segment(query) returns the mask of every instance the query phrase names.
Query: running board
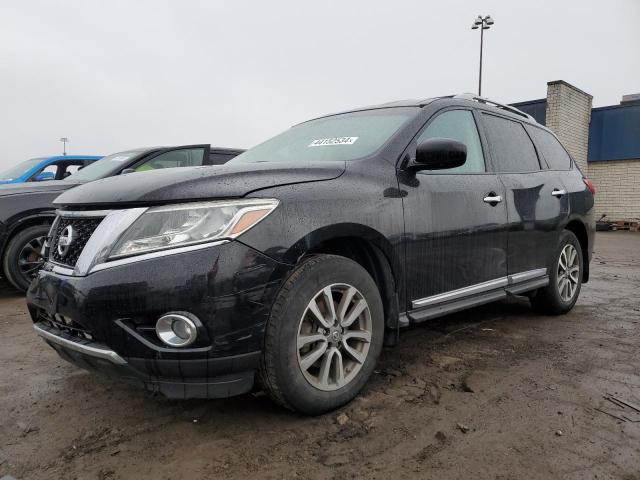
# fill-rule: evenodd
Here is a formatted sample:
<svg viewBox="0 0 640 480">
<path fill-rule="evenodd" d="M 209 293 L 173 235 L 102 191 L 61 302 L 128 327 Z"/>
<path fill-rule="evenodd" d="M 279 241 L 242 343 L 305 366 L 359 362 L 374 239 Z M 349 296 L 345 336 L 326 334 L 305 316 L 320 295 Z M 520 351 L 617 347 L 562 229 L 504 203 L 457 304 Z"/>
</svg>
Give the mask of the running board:
<svg viewBox="0 0 640 480">
<path fill-rule="evenodd" d="M 516 295 L 547 286 L 549 282 L 549 278 L 546 274 L 544 277 L 531 280 L 514 285 L 509 286 L 505 289 L 507 294 L 512 295 Z"/>
</svg>

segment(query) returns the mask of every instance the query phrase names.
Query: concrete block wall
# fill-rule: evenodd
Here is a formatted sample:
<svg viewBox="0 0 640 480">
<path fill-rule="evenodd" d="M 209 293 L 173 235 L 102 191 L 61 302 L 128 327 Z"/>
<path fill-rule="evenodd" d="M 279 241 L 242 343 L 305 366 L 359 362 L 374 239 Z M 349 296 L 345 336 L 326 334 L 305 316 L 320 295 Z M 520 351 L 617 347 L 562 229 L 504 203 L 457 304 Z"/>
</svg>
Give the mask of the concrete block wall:
<svg viewBox="0 0 640 480">
<path fill-rule="evenodd" d="M 640 220 L 640 159 L 615 161 L 587 162 L 589 129 L 593 96 L 562 80 L 549 82 L 547 87 L 546 124 L 559 138 L 585 175 L 592 180 L 597 190 L 596 199 L 596 213 L 598 217 L 606 213 L 609 221 L 623 220 Z"/>
<path fill-rule="evenodd" d="M 589 130 L 593 96 L 562 80 L 547 82 L 546 126 L 554 131 L 584 173 L 587 173 L 587 161 Z"/>
<path fill-rule="evenodd" d="M 636 160 L 625 160 L 594 162 L 589 163 L 588 172 L 584 172 L 593 182 L 597 190 L 596 199 L 596 213 L 599 218 L 602 214 L 606 214 L 609 221 L 623 220 L 640 221 L 640 159 Z"/>
</svg>

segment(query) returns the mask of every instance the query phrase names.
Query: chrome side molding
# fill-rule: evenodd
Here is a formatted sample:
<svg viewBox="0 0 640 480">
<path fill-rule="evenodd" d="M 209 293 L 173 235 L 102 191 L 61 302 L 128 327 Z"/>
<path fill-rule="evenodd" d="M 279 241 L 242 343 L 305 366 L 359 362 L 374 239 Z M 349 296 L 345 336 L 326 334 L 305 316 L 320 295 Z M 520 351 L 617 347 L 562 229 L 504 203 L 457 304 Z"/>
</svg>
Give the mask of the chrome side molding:
<svg viewBox="0 0 640 480">
<path fill-rule="evenodd" d="M 431 305 L 461 298 L 467 296 L 488 291 L 507 286 L 509 278 L 505 277 L 500 278 L 481 283 L 428 297 L 421 299 L 412 301 L 412 308 L 419 308 Z"/>
<path fill-rule="evenodd" d="M 509 281 L 509 285 L 512 285 L 516 283 L 523 282 L 536 278 L 545 276 L 548 273 L 546 268 L 541 269 L 537 269 L 518 273 L 514 274 L 508 276 Z"/>
<path fill-rule="evenodd" d="M 477 294 L 486 292 L 528 281 L 537 278 L 544 277 L 547 273 L 547 268 L 542 268 L 518 273 L 502 277 L 466 287 L 412 301 L 412 308 L 417 309 L 450 301 L 459 299 Z"/>
</svg>

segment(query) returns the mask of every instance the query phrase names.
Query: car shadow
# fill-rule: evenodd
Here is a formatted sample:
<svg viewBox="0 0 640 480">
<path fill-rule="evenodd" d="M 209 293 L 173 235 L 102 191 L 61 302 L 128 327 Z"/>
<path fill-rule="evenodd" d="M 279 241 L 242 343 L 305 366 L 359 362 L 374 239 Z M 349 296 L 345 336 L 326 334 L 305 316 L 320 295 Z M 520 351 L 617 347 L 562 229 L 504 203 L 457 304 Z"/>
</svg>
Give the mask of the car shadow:
<svg viewBox="0 0 640 480">
<path fill-rule="evenodd" d="M 0 278 L 0 300 L 5 299 L 13 299 L 17 298 L 24 297 L 25 293 L 21 292 L 14 287 L 4 278 Z"/>
</svg>

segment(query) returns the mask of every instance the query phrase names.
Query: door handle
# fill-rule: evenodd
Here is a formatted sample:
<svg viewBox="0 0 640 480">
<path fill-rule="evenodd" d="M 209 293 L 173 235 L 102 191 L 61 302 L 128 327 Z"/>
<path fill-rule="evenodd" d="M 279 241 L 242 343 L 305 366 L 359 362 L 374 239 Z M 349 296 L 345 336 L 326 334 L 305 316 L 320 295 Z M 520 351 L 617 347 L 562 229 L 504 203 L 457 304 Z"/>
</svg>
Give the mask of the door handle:
<svg viewBox="0 0 640 480">
<path fill-rule="evenodd" d="M 562 189 L 554 189 L 551 194 L 556 197 L 560 197 L 567 194 L 566 190 Z"/>
<path fill-rule="evenodd" d="M 502 196 L 498 195 L 495 195 L 492 191 L 488 196 L 484 197 L 483 201 L 486 203 L 491 204 L 494 206 L 502 201 Z"/>
</svg>

